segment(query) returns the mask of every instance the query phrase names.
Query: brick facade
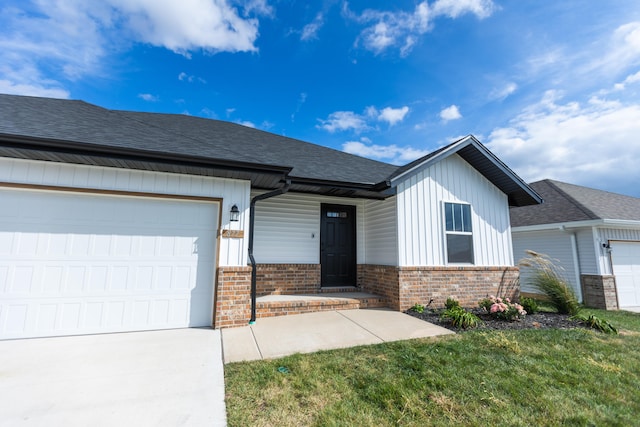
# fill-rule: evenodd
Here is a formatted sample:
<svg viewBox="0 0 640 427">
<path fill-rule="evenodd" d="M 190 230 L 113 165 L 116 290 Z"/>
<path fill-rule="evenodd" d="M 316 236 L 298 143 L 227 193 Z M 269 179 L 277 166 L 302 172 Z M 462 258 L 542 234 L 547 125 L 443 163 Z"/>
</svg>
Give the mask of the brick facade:
<svg viewBox="0 0 640 427">
<path fill-rule="evenodd" d="M 250 319 L 251 313 L 251 299 L 250 295 L 251 283 L 251 267 L 219 267 L 217 275 L 217 284 L 215 304 L 214 323 L 214 328 L 221 328 L 247 325 Z"/>
<path fill-rule="evenodd" d="M 256 281 L 257 295 L 285 295 L 315 293 L 319 292 L 320 288 L 320 264 L 257 264 Z"/>
<path fill-rule="evenodd" d="M 364 291 L 384 297 L 390 308 L 400 311 L 406 310 L 417 303 L 425 305 L 433 300 L 431 307 L 442 307 L 448 297 L 456 299 L 465 307 L 475 307 L 482 298 L 493 295 L 516 299 L 519 295 L 518 267 L 401 267 L 367 264 L 358 266 L 358 286 Z M 247 325 L 250 318 L 251 267 L 219 267 L 218 272 L 214 327 L 221 328 Z M 281 295 L 314 294 L 320 292 L 320 264 L 259 264 L 257 268 L 257 295 Z M 257 306 L 257 318 L 287 314 L 347 308 L 344 301 L 333 301 L 328 299 L 323 301 L 303 302 L 281 302 Z"/>
<path fill-rule="evenodd" d="M 384 296 L 390 301 L 390 308 L 401 311 L 408 309 L 417 303 L 427 305 L 433 298 L 432 307 L 442 307 L 448 297 L 456 299 L 465 307 L 475 307 L 480 300 L 490 295 L 494 295 L 516 299 L 519 295 L 519 269 L 515 267 L 399 267 L 376 265 L 361 265 L 358 270 L 363 290 Z"/>
<path fill-rule="evenodd" d="M 608 310 L 615 310 L 619 308 L 618 303 L 615 276 L 609 275 L 581 275 L 581 281 L 583 296 L 583 302 L 585 306 Z"/>
<path fill-rule="evenodd" d="M 476 307 L 480 300 L 490 295 L 506 297 L 516 300 L 519 296 L 519 267 L 400 267 L 399 272 L 399 279 L 400 297 L 398 310 L 404 311 L 417 303 L 425 305 L 433 298 L 432 307 L 442 307 L 448 297 L 458 300 L 463 307 Z"/>
</svg>

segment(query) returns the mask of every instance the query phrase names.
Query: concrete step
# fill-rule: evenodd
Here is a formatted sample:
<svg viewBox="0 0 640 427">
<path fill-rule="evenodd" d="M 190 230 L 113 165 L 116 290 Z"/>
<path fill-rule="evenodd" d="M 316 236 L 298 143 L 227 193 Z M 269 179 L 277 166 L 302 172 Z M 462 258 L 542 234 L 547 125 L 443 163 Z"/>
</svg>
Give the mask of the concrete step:
<svg viewBox="0 0 640 427">
<path fill-rule="evenodd" d="M 383 308 L 389 306 L 386 298 L 377 295 L 361 292 L 350 292 L 342 292 L 295 295 L 268 295 L 258 297 L 256 301 L 256 314 L 258 318 L 270 317 L 326 311 L 359 309 L 372 308 Z"/>
</svg>

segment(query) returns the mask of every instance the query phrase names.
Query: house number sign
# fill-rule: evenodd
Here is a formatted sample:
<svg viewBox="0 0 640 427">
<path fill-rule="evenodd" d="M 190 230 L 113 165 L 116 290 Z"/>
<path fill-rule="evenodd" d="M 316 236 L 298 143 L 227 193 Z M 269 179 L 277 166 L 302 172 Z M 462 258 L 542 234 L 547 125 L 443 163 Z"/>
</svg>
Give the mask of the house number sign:
<svg viewBox="0 0 640 427">
<path fill-rule="evenodd" d="M 229 230 L 224 229 L 222 232 L 221 236 L 225 238 L 244 238 L 244 230 Z"/>
</svg>

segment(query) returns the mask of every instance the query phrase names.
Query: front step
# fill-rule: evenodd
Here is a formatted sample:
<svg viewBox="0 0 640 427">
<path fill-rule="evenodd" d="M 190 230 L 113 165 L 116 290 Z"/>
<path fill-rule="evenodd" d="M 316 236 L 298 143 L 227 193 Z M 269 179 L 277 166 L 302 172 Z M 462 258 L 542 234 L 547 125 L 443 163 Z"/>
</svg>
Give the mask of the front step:
<svg viewBox="0 0 640 427">
<path fill-rule="evenodd" d="M 387 307 L 388 305 L 386 298 L 376 295 L 362 292 L 345 291 L 331 293 L 327 292 L 316 294 L 294 295 L 270 295 L 258 297 L 256 303 L 256 314 L 258 318 L 270 317 L 317 312 L 322 311 L 328 311 Z"/>
</svg>

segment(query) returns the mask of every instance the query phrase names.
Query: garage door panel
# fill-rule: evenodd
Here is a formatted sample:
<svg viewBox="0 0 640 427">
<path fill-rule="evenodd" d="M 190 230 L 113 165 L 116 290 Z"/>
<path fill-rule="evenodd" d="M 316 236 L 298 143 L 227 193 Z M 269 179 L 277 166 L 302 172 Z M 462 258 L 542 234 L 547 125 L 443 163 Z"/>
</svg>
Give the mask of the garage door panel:
<svg viewBox="0 0 640 427">
<path fill-rule="evenodd" d="M 619 305 L 621 308 L 628 307 L 635 307 L 640 306 L 640 242 L 612 242 L 611 245 L 612 250 L 611 257 L 616 284 Z"/>
<path fill-rule="evenodd" d="M 14 217 L 0 220 L 0 248 L 4 256 L 0 259 L 0 338 L 78 334 L 210 325 L 212 316 L 218 203 L 149 198 L 14 190 L 0 190 L 0 198 L 12 202 Z M 26 220 L 19 215 L 24 211 L 18 206 L 24 198 L 29 209 L 39 210 Z M 62 209 L 46 209 L 50 205 L 63 205 L 69 217 L 59 218 Z M 195 217 L 199 222 L 188 222 Z"/>
</svg>

